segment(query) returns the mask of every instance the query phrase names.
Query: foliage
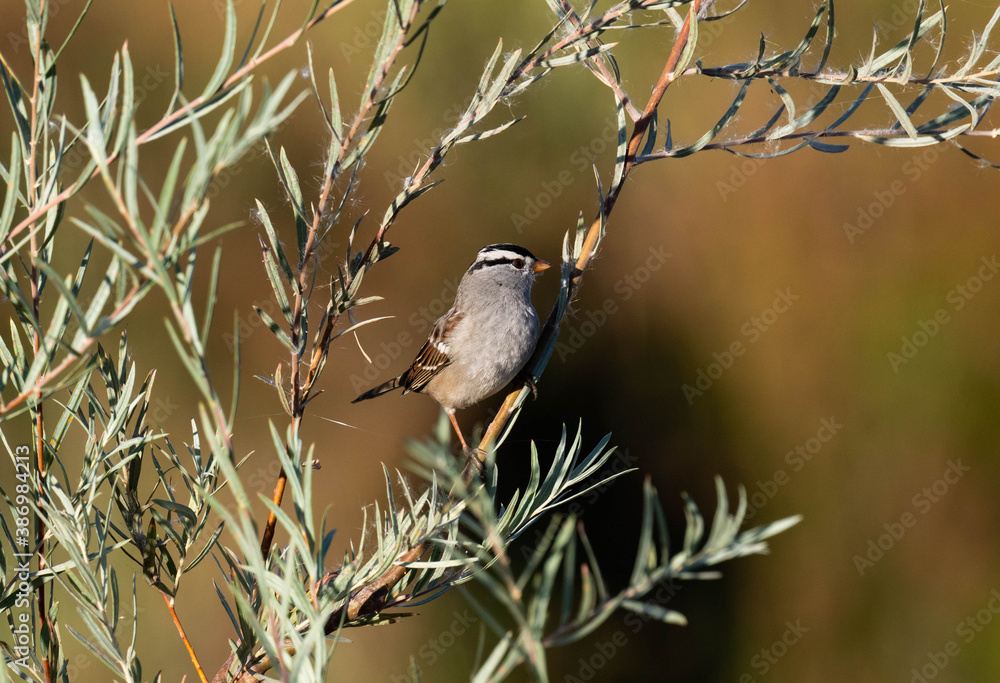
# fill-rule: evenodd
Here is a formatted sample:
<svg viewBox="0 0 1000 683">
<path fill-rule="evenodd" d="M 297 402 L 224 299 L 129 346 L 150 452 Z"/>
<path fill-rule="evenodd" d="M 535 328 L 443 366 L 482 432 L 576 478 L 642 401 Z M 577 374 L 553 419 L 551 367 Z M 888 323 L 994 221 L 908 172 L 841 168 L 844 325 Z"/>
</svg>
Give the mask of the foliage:
<svg viewBox="0 0 1000 683">
<path fill-rule="evenodd" d="M 344 225 L 343 208 L 359 194 L 357 174 L 419 62 L 445 0 L 391 0 L 357 108 L 343 105 L 332 68 L 324 79 L 306 42 L 312 98 L 328 129 L 321 187 L 315 198 L 306 195 L 288 155 L 272 138 L 310 93 L 293 93 L 294 74 L 257 88 L 252 77 L 263 62 L 300 44 L 353 0 L 337 0 L 321 12 L 315 2 L 297 30 L 280 41 L 270 41 L 280 6 L 262 5 L 250 43 L 238 52 L 235 4 L 228 0 L 221 56 L 207 82 L 198 89 L 186 83 L 180 26 L 170 12 L 175 45 L 174 92 L 166 111 L 147 130 L 138 130 L 135 70 L 126 44 L 114 56 L 106 91 L 98 94 L 87 74 L 78 76 L 86 113 L 79 121 L 56 110 L 57 64 L 88 8 L 58 50 L 45 39 L 51 3 L 28 0 L 26 18 L 33 71 L 20 79 L 3 59 L 0 70 L 14 125 L 8 160 L 0 169 L 7 186 L 0 218 L 0 291 L 13 312 L 8 335 L 0 338 L 0 417 L 30 419 L 35 453 L 32 473 L 2 491 L 9 508 L 0 517 L 6 538 L 0 570 L 14 565 L 12 549 L 37 558 L 29 583 L 38 596 L 37 646 L 27 656 L 4 644 L 10 668 L 26 681 L 66 679 L 56 592 L 75 603 L 83 627 L 66 629 L 123 680 L 144 680 L 135 644 L 137 575 L 160 594 L 201 680 L 208 680 L 173 605 L 183 577 L 211 555 L 225 579 L 217 594 L 234 627 L 233 654 L 215 677 L 248 680 L 273 668 L 283 680 L 325 680 L 343 630 L 407 617 L 402 611 L 473 581 L 484 587 L 492 607 L 468 593 L 496 640 L 472 674 L 475 681 L 501 680 L 521 665 L 537 680 L 547 680 L 545 649 L 582 639 L 619 608 L 672 624 L 685 618 L 646 598 L 659 582 L 716 576 L 709 568 L 728 559 L 766 551 L 766 539 L 799 521 L 794 517 L 740 533 L 747 502 L 742 490 L 734 513 L 721 480 L 710 532 L 696 505 L 686 498 L 687 530 L 680 551 L 672 551 L 657 493 L 647 481 L 635 564 L 628 585 L 614 593 L 606 586 L 586 534 L 575 518 L 558 514 L 564 503 L 617 477 L 601 470 L 613 453 L 607 437 L 586 453 L 581 429 L 570 443 L 565 432 L 547 470 L 532 445 L 530 482 L 509 500 L 498 499 L 496 454 L 529 393 L 526 387 L 509 395 L 483 440 L 484 480 L 470 482 L 448 451 L 446 422 L 435 441 L 412 446 L 414 466 L 425 482 L 419 487 L 386 473 L 387 505 L 374 504 L 374 532 L 358 540 L 335 571 L 326 570 L 333 534 L 312 500 L 313 449 L 302 442 L 301 428 L 336 339 L 380 318 L 356 319 L 357 309 L 380 298 L 361 294 L 365 274 L 397 251 L 386 237 L 402 211 L 440 182 L 439 171 L 453 148 L 502 133 L 520 118 L 486 127 L 491 114 L 559 69 L 586 67 L 613 93 L 618 125 L 617 157 L 606 191 L 595 167 L 601 207 L 589 227 L 582 216 L 564 240 L 560 295 L 527 370 L 540 377 L 556 344 L 560 323 L 605 235 L 609 217 L 631 170 L 641 163 L 716 149 L 749 156 L 779 156 L 804 148 L 841 153 L 852 139 L 889 146 L 929 145 L 997 134 L 983 125 L 998 90 L 999 57 L 982 65 L 999 9 L 957 69 L 940 64 L 946 24 L 944 8 L 928 16 L 922 2 L 909 37 L 881 52 L 875 39 L 868 59 L 840 71 L 827 68 L 835 30 L 833 0 L 822 2 L 802 42 L 794 49 L 769 56 L 763 38 L 754 62 L 708 67 L 696 61 L 699 23 L 724 18 L 743 5 L 712 15 L 712 0 L 626 0 L 599 11 L 595 2 L 578 11 L 565 0 L 547 0 L 556 18 L 532 50 L 505 52 L 499 40 L 464 113 L 417 165 L 374 226 Z M 215 314 L 222 250 L 216 238 L 237 224 L 210 218 L 210 196 L 220 174 L 258 146 L 266 148 L 287 199 L 296 238 L 286 243 L 278 221 L 258 202 L 264 269 L 281 316 L 256 310 L 287 353 L 267 379 L 289 419 L 283 427 L 271 423 L 272 448 L 282 467 L 265 523 L 256 523 L 232 439 L 241 379 L 238 331 L 230 383 L 212 376 L 206 349 Z M 138 381 L 124 333 L 114 357 L 102 345 L 155 290 L 170 306 L 163 325 L 202 398 L 185 447 L 148 424 L 155 372 Z M 665 89 L 680 76 L 738 81 L 739 93 L 715 125 L 693 143 L 675 145 L 669 120 L 661 131 L 656 114 Z M 665 26 L 675 30 L 674 47 L 647 103 L 640 110 L 624 90 L 608 32 Z M 777 98 L 772 116 L 754 131 L 733 134 L 731 128 L 755 81 L 766 82 Z M 347 243 L 344 258 L 328 287 L 316 286 L 317 262 L 331 234 Z M 529 527 L 545 519 L 550 527 L 523 568 L 515 568 L 508 552 Z M 153 140 L 172 146 L 172 161 L 159 184 L 152 183 L 141 153 Z M 890 123 L 874 127 L 844 128 L 877 88 Z M 132 561 L 132 629 L 123 633 L 119 572 Z M 58 270 L 68 257 L 64 229 L 77 230 L 90 238 L 72 273 Z M 848 109 L 828 125 L 819 122 L 842 91 L 857 90 Z M 788 82 L 824 85 L 819 101 L 798 103 Z M 79 195 L 94 180 L 115 210 L 107 213 Z M 11 630 L 20 587 L 11 581 L 0 596 Z M 15 526 L 29 508 L 35 520 L 33 548 L 20 540 Z M 64 445 L 72 428 L 85 444 L 78 473 Z M 920 75 L 917 51 L 938 38 L 930 66 Z M 196 302 L 194 279 L 206 271 L 210 282 L 206 299 Z M 938 92 L 951 104 L 918 121 Z M 155 470 L 154 490 L 139 492 L 141 472 Z M 15 439 L 0 431 L 11 460 L 17 462 Z M 82 150 L 87 162 L 73 169 L 64 160 Z M 905 85 L 921 89 L 907 104 L 899 93 Z M 102 273 L 92 274 L 95 248 L 101 251 Z M 819 58 L 813 46 L 825 25 Z"/>
</svg>

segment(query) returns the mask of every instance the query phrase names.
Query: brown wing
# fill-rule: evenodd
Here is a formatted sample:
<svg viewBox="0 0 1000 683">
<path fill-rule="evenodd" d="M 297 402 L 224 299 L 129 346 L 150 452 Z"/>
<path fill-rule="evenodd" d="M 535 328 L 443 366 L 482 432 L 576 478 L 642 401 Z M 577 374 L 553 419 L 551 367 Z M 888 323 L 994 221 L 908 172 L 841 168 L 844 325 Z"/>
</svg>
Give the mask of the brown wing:
<svg viewBox="0 0 1000 683">
<path fill-rule="evenodd" d="M 438 320 L 428 339 L 418 353 L 412 365 L 400 379 L 404 389 L 404 394 L 410 391 L 419 392 L 445 367 L 452 362 L 448 355 L 448 340 L 453 329 L 462 318 L 462 314 L 453 313 Z"/>
</svg>

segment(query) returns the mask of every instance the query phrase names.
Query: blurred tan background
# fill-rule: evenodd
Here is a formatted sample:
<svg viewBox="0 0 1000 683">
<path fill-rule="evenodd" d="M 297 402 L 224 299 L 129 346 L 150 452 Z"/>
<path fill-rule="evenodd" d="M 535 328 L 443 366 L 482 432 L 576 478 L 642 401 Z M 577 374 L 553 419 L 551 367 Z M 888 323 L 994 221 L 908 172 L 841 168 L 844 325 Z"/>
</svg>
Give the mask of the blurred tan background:
<svg viewBox="0 0 1000 683">
<path fill-rule="evenodd" d="M 951 146 L 904 151 L 856 144 L 844 155 L 807 151 L 758 163 L 717 151 L 637 167 L 610 220 L 605 247 L 585 283 L 559 349 L 501 456 L 501 474 L 508 493 L 523 485 L 529 438 L 550 454 L 564 422 L 572 430 L 582 417 L 586 445 L 611 432 L 625 462 L 642 470 L 595 496 L 583 513 L 612 587 L 626 582 L 638 533 L 642 472 L 658 486 L 677 539 L 684 529 L 680 492 L 689 491 L 707 512 L 714 509 L 713 475 L 752 493 L 753 525 L 800 512 L 803 523 L 772 541 L 772 555 L 726 563 L 721 581 L 681 586 L 666 602 L 690 619 L 686 629 L 616 616 L 585 642 L 550 654 L 553 681 L 984 681 L 1000 679 L 1000 548 L 996 411 L 1000 397 L 997 171 L 982 168 Z M 417 395 L 349 405 L 360 390 L 404 370 L 477 250 L 486 243 L 513 241 L 554 262 L 579 210 L 592 218 L 598 197 L 589 164 L 595 158 L 607 184 L 613 161 L 613 97 L 582 68 L 563 70 L 509 105 L 511 114 L 529 117 L 502 136 L 460 148 L 437 174 L 448 181 L 407 209 L 389 237 L 403 250 L 365 279 L 364 292 L 387 298 L 361 313 L 396 316 L 360 332 L 367 352 L 386 369 L 370 368 L 352 340 L 340 340 L 325 374 L 326 393 L 310 406 L 305 438 L 318 444 L 317 494 L 339 531 L 331 563 L 362 530 L 362 507 L 384 498 L 381 462 L 404 469 L 406 439 L 426 437 L 438 416 L 435 403 Z M 423 64 L 390 113 L 389 124 L 370 155 L 345 227 L 365 210 L 380 216 L 415 162 L 464 105 L 498 39 L 529 50 L 552 22 L 544 2 L 473 3 L 452 1 L 433 27 Z M 224 238 L 225 287 L 217 311 L 214 371 L 225 393 L 230 381 L 229 320 L 235 308 L 245 321 L 243 386 L 236 437 L 240 452 L 256 450 L 245 471 L 249 488 L 270 495 L 276 471 L 266 421 L 286 424 L 272 389 L 251 379 L 285 358 L 250 307 L 270 300 L 251 211 L 255 197 L 266 203 L 291 244 L 290 216 L 266 157 L 256 156 L 233 168 L 213 202 L 213 223 L 248 222 Z M 145 95 L 139 125 L 154 123 L 171 96 L 173 57 L 166 4 L 104 1 L 95 5 L 61 64 L 60 108 L 80 120 L 79 70 L 103 91 L 113 53 L 127 40 Z M 456 592 L 418 610 L 423 616 L 384 628 L 358 631 L 336 652 L 334 680 L 403 681 L 411 653 L 428 681 L 463 681 L 473 661 L 479 624 L 467 628 L 472 611 Z M 754 3 L 727 21 L 704 27 L 699 57 L 706 66 L 753 59 L 762 32 L 771 51 L 795 47 L 815 13 L 815 2 Z M 361 0 L 309 34 L 318 64 L 335 68 L 346 116 L 353 113 L 383 16 L 382 3 Z M 198 399 L 163 331 L 159 296 L 140 318 L 128 330 L 139 367 L 159 367 L 157 419 L 183 443 Z M 842 68 L 868 54 L 873 22 L 881 22 L 887 45 L 907 34 L 916 1 L 838 2 L 838 36 L 830 64 Z M 231 628 L 210 584 L 218 570 L 206 562 L 181 593 L 178 610 L 207 670 L 226 657 Z M 675 84 L 660 107 L 661 126 L 670 117 L 676 143 L 691 143 L 715 122 L 735 94 L 734 86 L 705 79 Z M 176 4 L 192 94 L 206 81 L 221 47 L 222 3 L 180 1 Z M 138 646 L 147 676 L 162 668 L 165 682 L 195 675 L 158 597 L 146 591 Z M 670 47 L 670 30 L 615 33 L 626 91 L 643 104 Z M 273 140 L 286 147 L 308 193 L 317 189 L 325 141 L 316 107 L 308 100 Z M 996 8 L 991 2 L 965 2 L 950 7 L 947 59 L 952 68 Z M 6 0 L 0 12 L 7 59 L 27 74 L 27 50 L 15 38 L 24 21 L 21 4 Z M 777 105 L 759 83 L 735 123 L 744 132 L 762 124 Z M 306 65 L 304 48 L 287 51 L 262 71 L 273 81 Z M 164 143 L 144 150 L 145 173 L 156 184 L 172 146 Z M 56 3 L 51 36 L 64 36 L 82 3 Z M 107 681 L 106 668 L 81 656 L 71 671 L 74 681 Z M 892 121 L 876 96 L 859 111 L 858 127 Z M 468 433 L 500 404 L 496 397 L 459 415 Z M 557 277 L 540 278 L 534 300 L 544 315 L 555 296 Z M 240 41 L 248 39 L 257 3 L 239 3 Z M 273 36 L 284 37 L 301 21 L 289 4 Z M 344 226 L 332 236 L 338 244 L 324 271 L 342 258 Z M 61 244 L 71 258 L 84 242 L 74 233 Z M 0 139 L 9 140 L 10 113 L 0 118 Z M 838 116 L 852 99 L 843 93 L 831 110 Z M 86 192 L 90 201 L 104 201 L 96 183 Z M 978 146 L 1000 161 L 1000 145 Z M 366 242 L 376 220 L 361 223 Z"/>
</svg>

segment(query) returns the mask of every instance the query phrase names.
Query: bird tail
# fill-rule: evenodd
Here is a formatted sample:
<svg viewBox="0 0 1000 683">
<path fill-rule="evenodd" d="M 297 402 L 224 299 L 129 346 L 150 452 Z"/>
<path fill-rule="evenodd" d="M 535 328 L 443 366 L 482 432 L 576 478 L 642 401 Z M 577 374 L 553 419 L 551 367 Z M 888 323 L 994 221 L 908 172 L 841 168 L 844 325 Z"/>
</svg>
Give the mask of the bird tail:
<svg viewBox="0 0 1000 683">
<path fill-rule="evenodd" d="M 401 377 L 396 377 L 373 388 L 354 399 L 351 403 L 356 403 L 364 400 L 371 399 L 394 390 L 401 386 Z"/>
</svg>

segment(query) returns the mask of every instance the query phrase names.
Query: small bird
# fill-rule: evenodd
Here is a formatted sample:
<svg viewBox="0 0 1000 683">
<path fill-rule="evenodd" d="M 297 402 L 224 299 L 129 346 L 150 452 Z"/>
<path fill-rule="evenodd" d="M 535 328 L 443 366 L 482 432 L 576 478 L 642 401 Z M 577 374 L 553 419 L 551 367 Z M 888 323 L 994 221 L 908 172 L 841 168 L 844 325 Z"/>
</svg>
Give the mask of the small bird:
<svg viewBox="0 0 1000 683">
<path fill-rule="evenodd" d="M 530 299 L 531 288 L 536 275 L 550 267 L 549 263 L 536 257 L 525 248 L 512 244 L 491 244 L 481 249 L 458 285 L 454 304 L 450 310 L 437 320 L 427 340 L 408 369 L 400 375 L 358 396 L 352 403 L 373 398 L 402 387 L 404 392 L 427 393 L 445 409 L 466 454 L 470 451 L 455 417 L 455 411 L 476 403 L 494 394 L 511 381 L 531 357 L 539 337 L 539 319 Z"/>
</svg>

